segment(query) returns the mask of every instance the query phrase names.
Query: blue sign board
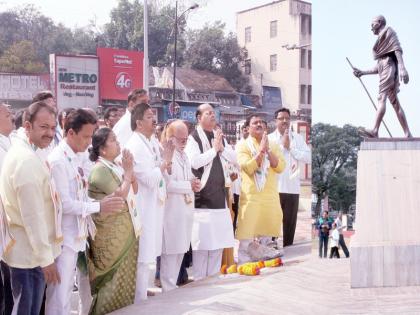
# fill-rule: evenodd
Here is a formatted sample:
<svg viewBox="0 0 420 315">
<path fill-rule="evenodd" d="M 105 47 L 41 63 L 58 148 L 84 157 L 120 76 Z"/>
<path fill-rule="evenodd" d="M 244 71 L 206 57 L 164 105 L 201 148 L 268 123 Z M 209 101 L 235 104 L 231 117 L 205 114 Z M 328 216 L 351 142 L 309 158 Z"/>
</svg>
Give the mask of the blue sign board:
<svg viewBox="0 0 420 315">
<path fill-rule="evenodd" d="M 197 108 L 199 104 L 195 105 L 184 105 L 185 103 L 180 102 L 176 102 L 179 104 L 180 108 L 180 112 L 177 117 L 172 117 L 171 113 L 170 112 L 169 103 L 165 104 L 163 112 L 164 112 L 163 118 L 165 122 L 169 119 L 178 118 L 192 123 L 196 123 L 196 118 L 195 116 Z M 220 118 L 220 110 L 217 108 L 215 108 L 216 118 L 218 122 Z"/>
</svg>

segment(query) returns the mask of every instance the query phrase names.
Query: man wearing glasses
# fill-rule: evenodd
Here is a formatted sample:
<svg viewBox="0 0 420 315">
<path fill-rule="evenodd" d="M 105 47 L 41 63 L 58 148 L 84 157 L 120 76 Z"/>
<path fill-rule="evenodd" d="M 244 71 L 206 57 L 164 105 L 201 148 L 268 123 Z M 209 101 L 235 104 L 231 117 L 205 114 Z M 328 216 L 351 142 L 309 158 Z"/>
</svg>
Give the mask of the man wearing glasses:
<svg viewBox="0 0 420 315">
<path fill-rule="evenodd" d="M 283 247 L 293 245 L 294 237 L 296 226 L 299 203 L 300 183 L 299 162 L 307 163 L 311 163 L 311 152 L 305 141 L 301 135 L 291 130 L 290 120 L 290 110 L 286 108 L 281 108 L 275 112 L 276 126 L 276 130 L 268 136 L 270 140 L 278 144 L 282 152 L 286 162 L 286 167 L 284 171 L 278 175 L 278 189 L 280 196 L 280 201 L 283 212 Z"/>
</svg>

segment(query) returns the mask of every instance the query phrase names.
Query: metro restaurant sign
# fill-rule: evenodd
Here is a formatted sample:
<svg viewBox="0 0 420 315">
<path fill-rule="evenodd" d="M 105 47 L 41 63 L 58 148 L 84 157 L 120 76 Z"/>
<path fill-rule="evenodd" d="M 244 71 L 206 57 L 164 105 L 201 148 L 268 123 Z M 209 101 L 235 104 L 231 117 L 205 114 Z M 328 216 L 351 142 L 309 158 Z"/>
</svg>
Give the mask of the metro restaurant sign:
<svg viewBox="0 0 420 315">
<path fill-rule="evenodd" d="M 79 108 L 91 108 L 96 109 L 99 104 L 99 64 L 97 56 L 80 56 L 60 55 L 50 54 L 50 61 L 51 85 L 54 89 L 58 108 L 62 109 L 70 107 Z"/>
</svg>

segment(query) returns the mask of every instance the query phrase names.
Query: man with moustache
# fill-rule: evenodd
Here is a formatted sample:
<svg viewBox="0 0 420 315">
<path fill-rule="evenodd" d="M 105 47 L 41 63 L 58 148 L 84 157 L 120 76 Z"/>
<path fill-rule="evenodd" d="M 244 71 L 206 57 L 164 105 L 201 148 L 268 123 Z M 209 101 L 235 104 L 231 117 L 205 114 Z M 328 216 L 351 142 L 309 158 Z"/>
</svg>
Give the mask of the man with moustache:
<svg viewBox="0 0 420 315">
<path fill-rule="evenodd" d="M 132 153 L 135 163 L 134 168 L 134 172 L 139 185 L 139 189 L 136 198 L 136 204 L 139 210 L 142 221 L 142 233 L 139 240 L 139 249 L 136 284 L 135 304 L 139 304 L 143 300 L 147 299 L 149 279 L 149 265 L 156 263 L 156 258 L 161 255 L 162 249 L 163 220 L 166 195 L 166 186 L 164 178 L 171 171 L 172 159 L 174 148 L 170 143 L 166 142 L 162 143 L 162 155 L 160 151 L 160 145 L 155 136 L 156 121 L 150 105 L 142 103 L 135 106 L 131 113 L 131 125 L 132 135 L 125 147 Z"/>
<path fill-rule="evenodd" d="M 285 166 L 285 161 L 277 145 L 269 140 L 263 126 L 263 119 L 257 114 L 251 114 L 247 119 L 247 124 L 249 127 L 249 137 L 244 141 L 237 144 L 236 150 L 239 164 L 241 168 L 241 173 L 242 183 L 236 237 L 239 241 L 238 259 L 240 264 L 253 260 L 268 259 L 278 256 L 282 253 L 268 247 L 260 246 L 252 240 L 258 237 L 266 238 L 279 236 L 282 223 L 282 211 L 277 190 L 277 174 L 283 171 Z"/>
<path fill-rule="evenodd" d="M 80 157 L 78 153 L 85 152 L 90 144 L 93 133 L 96 128 L 97 119 L 90 113 L 82 108 L 69 112 L 64 125 L 64 138 L 48 157 L 52 175 L 60 198 L 63 212 L 62 219 L 62 232 L 64 240 L 61 254 L 56 260 L 57 268 L 61 276 L 61 283 L 48 285 L 46 293 L 46 315 L 53 315 L 58 314 L 69 315 L 71 310 L 71 294 L 73 289 L 76 264 L 79 252 L 84 252 L 86 248 L 86 240 L 88 233 L 94 238 L 94 225 L 89 215 L 100 212 L 109 213 L 122 209 L 125 201 L 120 197 L 108 196 L 98 202 L 90 200 L 87 196 L 87 174 L 84 174 Z"/>
<path fill-rule="evenodd" d="M 216 120 L 214 108 L 209 104 L 202 104 L 197 109 L 196 116 L 198 123 L 196 130 L 189 136 L 187 146 L 185 150 L 190 160 L 194 175 L 201 180 L 201 190 L 195 194 L 194 216 L 192 237 L 193 267 L 194 280 L 199 280 L 216 274 L 220 271 L 223 249 L 234 246 L 232 219 L 226 202 L 225 175 L 222 159 L 227 162 L 236 163 L 236 155 L 229 145 L 225 144 L 221 129 L 216 129 Z"/>
<path fill-rule="evenodd" d="M 123 148 L 134 132 L 131 129 L 131 114 L 136 104 L 144 103 L 147 104 L 149 100 L 149 98 L 146 90 L 142 89 L 135 89 L 128 94 L 128 101 L 127 108 L 125 113 L 114 126 L 113 129 L 118 141 Z"/>
<path fill-rule="evenodd" d="M 381 14 L 373 19 L 371 26 L 371 30 L 378 37 L 373 48 L 373 55 L 375 60 L 377 60 L 377 64 L 372 70 L 364 71 L 354 68 L 354 75 L 359 78 L 364 75 L 379 74 L 379 88 L 378 107 L 374 127 L 371 131 L 364 128 L 359 129 L 362 134 L 368 137 L 377 138 L 380 125 L 385 114 L 386 108 L 386 100 L 389 99 L 396 113 L 403 130 L 406 137 L 412 137 L 404 112 L 400 104 L 397 94 L 399 91 L 400 80 L 407 84 L 409 80 L 409 76 L 405 67 L 402 55 L 403 51 L 395 31 L 391 28 L 386 26 L 386 20 Z"/>
<path fill-rule="evenodd" d="M 58 113 L 57 104 L 53 94 L 52 91 L 46 90 L 38 92 L 33 96 L 32 102 L 34 103 L 35 102 L 42 101 L 44 102 L 56 110 L 57 114 Z M 56 131 L 54 138 L 54 140 L 51 144 L 48 149 L 45 153 L 45 157 L 46 159 L 48 155 L 53 148 L 58 145 L 58 144 L 62 139 L 60 124 L 61 123 L 58 123 Z"/>
<path fill-rule="evenodd" d="M 8 266 L 10 270 L 14 304 L 13 309 L 13 314 L 36 314 L 40 312 L 45 283 L 56 284 L 60 282 L 60 276 L 54 259 L 60 254 L 61 231 L 60 226 L 56 224 L 60 215 L 53 199 L 49 170 L 47 164 L 34 152 L 39 148 L 46 148 L 53 139 L 56 127 L 56 115 L 55 110 L 44 102 L 37 102 L 30 105 L 26 111 L 24 120 L 25 136 L 17 138 L 13 145 L 9 150 L 4 159 L 0 179 L 0 194 L 8 220 L 8 226 L 15 242 L 11 248 L 3 254 L 3 260 Z"/>
<path fill-rule="evenodd" d="M 12 115 L 7 104 L 0 104 L 0 172 L 4 158 L 11 145 L 9 136 L 13 129 Z M 10 275 L 10 271 L 6 264 L 1 260 L 0 295 L 0 314 L 11 314 L 13 306 L 13 298 L 11 288 Z M 7 224 L 7 219 L 4 212 L 3 204 L 0 197 L 0 259 L 4 252 L 11 246 L 13 241 Z"/>
<path fill-rule="evenodd" d="M 281 108 L 275 112 L 274 116 L 276 120 L 276 130 L 272 133 L 268 135 L 269 140 L 277 144 L 280 148 L 286 162 L 286 166 L 283 172 L 278 175 L 278 190 L 280 197 L 280 202 L 283 213 L 283 247 L 293 245 L 297 219 L 297 214 L 299 206 L 300 183 L 299 162 L 306 163 L 311 163 L 311 154 L 310 150 L 302 136 L 295 132 L 290 130 L 290 125 L 291 119 L 290 114 L 290 110 L 286 108 Z"/>
</svg>

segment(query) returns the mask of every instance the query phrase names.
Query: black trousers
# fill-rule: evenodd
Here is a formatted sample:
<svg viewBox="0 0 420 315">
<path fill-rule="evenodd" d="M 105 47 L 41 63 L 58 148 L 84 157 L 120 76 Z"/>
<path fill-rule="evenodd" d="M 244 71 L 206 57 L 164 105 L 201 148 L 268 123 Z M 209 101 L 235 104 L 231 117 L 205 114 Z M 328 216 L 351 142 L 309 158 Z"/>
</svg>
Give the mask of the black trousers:
<svg viewBox="0 0 420 315">
<path fill-rule="evenodd" d="M 0 288 L 0 314 L 3 315 L 10 315 L 12 312 L 14 303 L 13 300 L 10 275 L 10 270 L 7 264 L 2 261 L 0 263 L 1 267 Z"/>
<path fill-rule="evenodd" d="M 319 237 L 319 257 L 322 258 L 322 257 L 326 258 L 327 257 L 328 243 L 328 239 L 329 241 L 328 235 L 326 235 L 320 232 Z"/>
<path fill-rule="evenodd" d="M 232 205 L 232 209 L 234 213 L 233 225 L 234 233 L 236 232 L 237 221 L 239 205 L 239 198 L 240 196 L 236 194 L 233 194 L 234 199 Z"/>
<path fill-rule="evenodd" d="M 330 258 L 337 257 L 335 258 L 340 258 L 339 252 L 338 250 L 338 246 L 333 246 L 332 248 L 331 246 L 330 257 Z"/>
<path fill-rule="evenodd" d="M 297 219 L 297 215 L 299 203 L 299 194 L 280 193 L 280 202 L 283 212 L 283 247 L 293 245 Z"/>
<path fill-rule="evenodd" d="M 344 239 L 343 234 L 340 234 L 339 237 L 339 244 L 343 251 L 347 259 L 349 256 L 349 252 Z"/>
</svg>

